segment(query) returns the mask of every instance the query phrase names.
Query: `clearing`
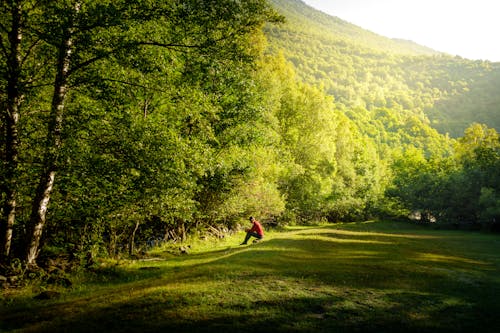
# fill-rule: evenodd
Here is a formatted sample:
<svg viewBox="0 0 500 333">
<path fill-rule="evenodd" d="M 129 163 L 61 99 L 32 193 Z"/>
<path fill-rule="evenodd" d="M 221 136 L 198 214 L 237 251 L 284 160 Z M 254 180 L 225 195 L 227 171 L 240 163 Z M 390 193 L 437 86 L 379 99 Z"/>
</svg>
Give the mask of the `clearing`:
<svg viewBox="0 0 500 333">
<path fill-rule="evenodd" d="M 82 278 L 69 289 L 62 289 L 61 297 L 46 301 L 32 299 L 39 287 L 23 292 L 3 293 L 0 299 L 0 332 L 335 332 L 500 332 L 500 236 L 486 233 L 436 230 L 406 223 L 388 222 L 364 222 L 288 228 L 283 232 L 268 232 L 263 242 L 247 246 L 237 246 L 243 237 L 243 232 L 219 242 L 192 243 L 190 255 L 176 256 L 160 251 L 155 251 L 156 260 L 124 261 L 103 266 L 95 276 Z"/>
</svg>

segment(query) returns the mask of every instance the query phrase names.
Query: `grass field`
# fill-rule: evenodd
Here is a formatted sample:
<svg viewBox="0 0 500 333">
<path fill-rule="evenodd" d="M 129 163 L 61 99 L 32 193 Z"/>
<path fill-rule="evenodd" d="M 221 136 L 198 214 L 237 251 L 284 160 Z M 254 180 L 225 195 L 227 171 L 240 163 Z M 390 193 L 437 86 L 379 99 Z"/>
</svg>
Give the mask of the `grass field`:
<svg viewBox="0 0 500 333">
<path fill-rule="evenodd" d="M 0 332 L 402 332 L 500 332 L 500 235 L 469 232 L 434 230 L 405 223 L 387 222 L 368 222 L 305 227 L 292 227 L 283 232 L 269 232 L 263 242 L 247 246 L 237 246 L 243 237 L 243 233 L 218 242 L 193 243 L 191 254 L 176 256 L 156 250 L 150 260 L 123 262 L 101 268 L 100 274 L 74 284 L 72 288 L 64 290 L 60 298 L 46 301 L 33 300 L 37 287 L 21 292 L 3 292 L 0 305 Z"/>
</svg>

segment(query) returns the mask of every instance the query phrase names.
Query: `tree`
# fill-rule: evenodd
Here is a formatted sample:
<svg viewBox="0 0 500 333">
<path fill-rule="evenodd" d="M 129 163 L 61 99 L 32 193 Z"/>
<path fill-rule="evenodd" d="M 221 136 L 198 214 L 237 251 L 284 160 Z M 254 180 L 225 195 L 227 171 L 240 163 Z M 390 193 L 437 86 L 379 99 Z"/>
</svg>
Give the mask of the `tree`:
<svg viewBox="0 0 500 333">
<path fill-rule="evenodd" d="M 241 1 L 153 1 L 144 3 L 130 0 L 108 2 L 82 1 L 48 1 L 36 2 L 27 1 L 10 1 L 1 6 L 1 15 L 10 26 L 1 26 L 1 47 L 6 60 L 2 64 L 2 85 L 8 88 L 8 96 L 2 98 L 2 129 L 5 134 L 5 154 L 3 158 L 6 172 L 2 188 L 4 207 L 2 214 L 2 254 L 4 259 L 10 255 L 10 235 L 15 219 L 17 176 L 18 132 L 17 122 L 21 116 L 19 109 L 27 106 L 22 99 L 24 90 L 28 90 L 35 100 L 47 100 L 46 90 L 36 90 L 35 87 L 52 87 L 43 154 L 43 163 L 33 201 L 27 237 L 25 260 L 28 265 L 34 265 L 40 248 L 40 239 L 46 223 L 47 212 L 54 187 L 57 171 L 61 166 L 62 132 L 64 128 L 64 115 L 69 103 L 79 94 L 85 93 L 81 87 L 97 84 L 103 79 L 97 71 L 101 63 L 116 64 L 150 74 L 152 58 L 146 58 L 146 62 L 135 56 L 156 48 L 185 52 L 206 59 L 205 63 L 199 62 L 193 65 L 204 66 L 215 56 L 228 59 L 235 57 L 244 61 L 251 61 L 251 55 L 241 48 L 243 37 L 259 29 L 264 22 L 281 20 L 263 0 Z M 133 86 L 132 82 L 118 76 L 106 78 Z"/>
<path fill-rule="evenodd" d="M 479 124 L 473 124 L 465 132 L 463 137 L 458 139 L 455 148 L 455 154 L 450 156 L 435 156 L 426 157 L 416 149 L 408 150 L 395 159 L 392 167 L 394 174 L 393 186 L 389 189 L 388 194 L 399 199 L 407 209 L 421 211 L 427 218 L 431 216 L 437 219 L 437 222 L 451 222 L 461 224 L 478 225 L 478 223 L 490 223 L 496 216 L 498 209 L 497 195 L 500 191 L 499 156 L 500 143 L 496 131 Z"/>
<path fill-rule="evenodd" d="M 1 73 L 2 73 L 0 103 L 2 110 L 0 121 L 2 126 L 1 130 L 2 138 L 6 138 L 2 142 L 2 170 L 1 197 L 3 202 L 1 231 L 1 248 L 0 259 L 4 260 L 9 255 L 10 251 L 17 201 L 16 202 L 17 194 L 16 176 L 18 165 L 18 151 L 19 147 L 18 134 L 19 109 L 22 99 L 22 94 L 20 85 L 21 47 L 22 30 L 21 25 L 21 9 L 19 3 L 12 3 L 10 9 L 10 21 L 4 21 L 0 27 L 1 31 L 1 52 L 2 56 Z M 5 12 L 1 17 L 8 17 Z M 2 93 L 6 91 L 6 96 Z"/>
</svg>

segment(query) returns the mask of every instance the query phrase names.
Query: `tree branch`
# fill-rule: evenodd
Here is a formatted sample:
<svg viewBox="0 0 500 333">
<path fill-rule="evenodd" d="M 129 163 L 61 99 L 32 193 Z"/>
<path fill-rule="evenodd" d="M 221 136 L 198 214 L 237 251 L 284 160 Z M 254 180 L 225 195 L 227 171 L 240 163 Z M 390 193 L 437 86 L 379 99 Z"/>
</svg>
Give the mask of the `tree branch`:
<svg viewBox="0 0 500 333">
<path fill-rule="evenodd" d="M 73 73 L 90 65 L 102 59 L 104 59 L 118 51 L 118 49 L 111 51 L 106 53 L 87 60 L 74 66 L 69 70 L 68 75 L 72 75 Z"/>
<path fill-rule="evenodd" d="M 186 44 L 166 43 L 164 43 L 152 41 L 153 42 L 140 42 L 139 41 L 138 46 L 142 45 L 149 46 L 157 46 L 167 48 L 201 48 L 206 47 L 202 44 L 196 44 L 190 45 Z"/>
<path fill-rule="evenodd" d="M 27 59 L 34 47 L 39 43 L 41 39 L 36 39 L 30 46 L 26 52 L 25 56 L 21 59 L 21 65 L 23 65 Z"/>
<path fill-rule="evenodd" d="M 125 81 L 116 79 L 107 78 L 103 78 L 102 81 L 106 81 L 118 83 L 131 86 L 137 87 L 149 90 L 161 92 L 166 92 L 168 91 L 152 87 L 139 84 Z"/>
<path fill-rule="evenodd" d="M 125 44 L 118 47 L 110 51 L 104 53 L 93 58 L 87 60 L 74 66 L 69 72 L 69 76 L 70 75 L 77 71 L 86 67 L 100 60 L 106 59 L 108 57 L 122 50 L 139 46 L 155 46 L 167 48 L 184 48 L 188 49 L 201 48 L 206 47 L 201 44 L 196 44 L 190 45 L 186 44 L 166 43 L 156 42 L 137 42 Z"/>
<path fill-rule="evenodd" d="M 9 58 L 8 57 L 8 53 L 6 48 L 4 44 L 4 41 L 1 34 L 0 35 L 0 46 L 1 52 L 4 56 L 5 59 Z"/>
</svg>

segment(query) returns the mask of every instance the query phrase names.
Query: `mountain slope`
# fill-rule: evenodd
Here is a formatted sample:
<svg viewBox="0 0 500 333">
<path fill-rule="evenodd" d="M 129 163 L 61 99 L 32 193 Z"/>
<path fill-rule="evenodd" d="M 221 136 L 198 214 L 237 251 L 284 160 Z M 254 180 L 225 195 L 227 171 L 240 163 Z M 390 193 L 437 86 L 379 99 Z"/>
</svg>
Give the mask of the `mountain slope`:
<svg viewBox="0 0 500 333">
<path fill-rule="evenodd" d="M 500 131 L 500 96 L 497 92 L 497 88 L 500 83 L 500 64 L 482 61 L 473 61 L 447 55 L 407 41 L 386 38 L 311 8 L 299 0 L 270 0 L 276 9 L 287 18 L 287 23 L 281 26 L 266 29 L 272 50 L 283 52 L 288 60 L 293 63 L 300 78 L 307 83 L 324 87 L 325 92 L 334 97 L 338 107 L 352 110 L 358 108 L 369 110 L 384 108 L 415 115 L 428 122 L 442 133 L 448 133 L 454 137 L 461 136 L 464 130 L 473 122 L 481 122 Z"/>
<path fill-rule="evenodd" d="M 334 17 L 313 8 L 299 0 L 270 0 L 269 2 L 275 6 L 283 16 L 287 17 L 289 24 L 286 29 L 289 30 L 304 33 L 316 39 L 336 41 L 346 40 L 350 42 L 362 47 L 382 50 L 385 52 L 389 51 L 398 54 L 421 55 L 434 55 L 439 54 L 439 52 L 412 42 L 399 39 L 390 39 L 369 31 L 347 22 L 337 17 Z"/>
</svg>

